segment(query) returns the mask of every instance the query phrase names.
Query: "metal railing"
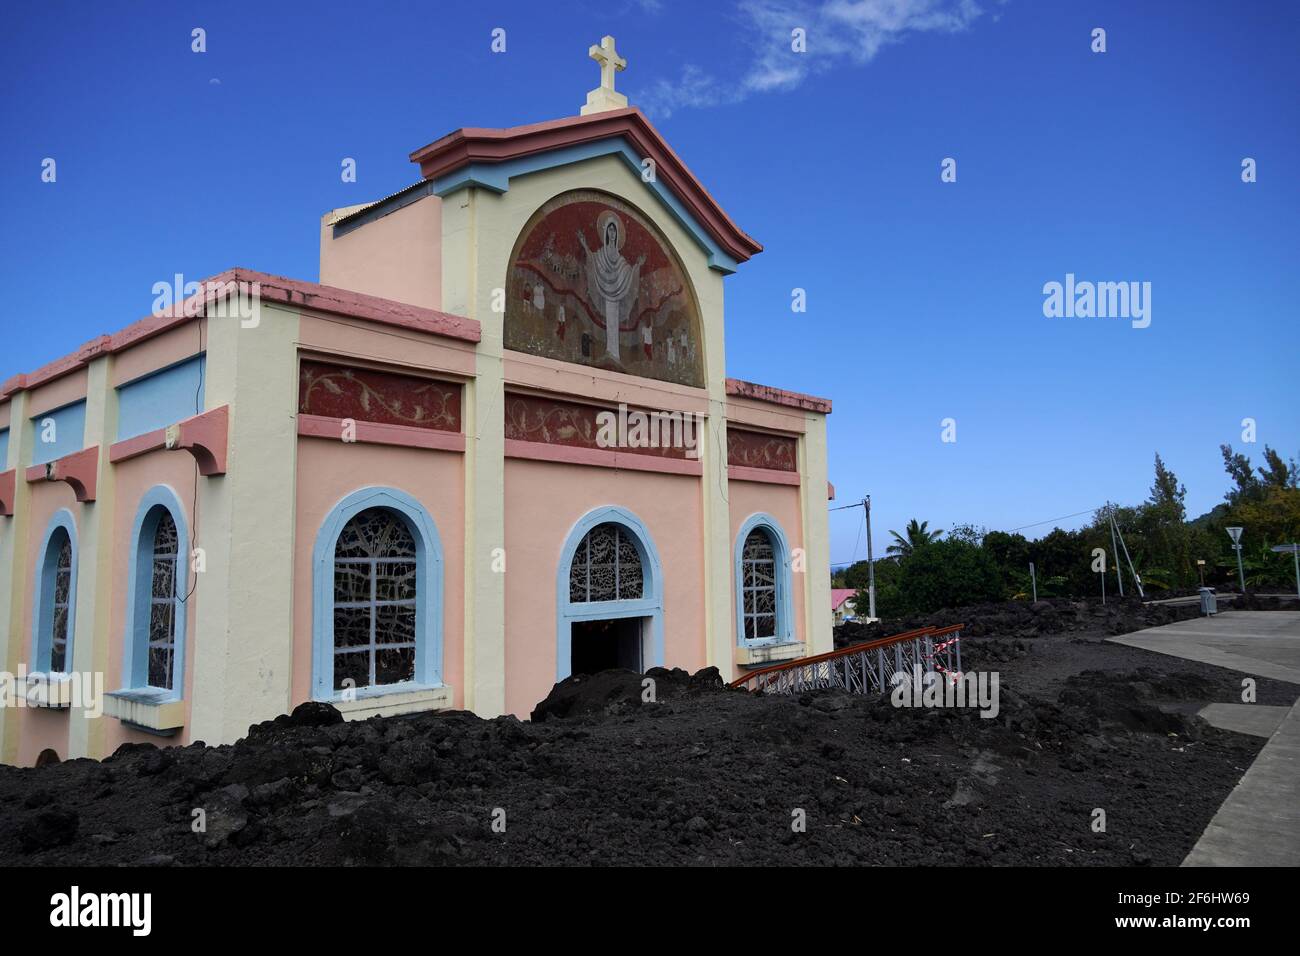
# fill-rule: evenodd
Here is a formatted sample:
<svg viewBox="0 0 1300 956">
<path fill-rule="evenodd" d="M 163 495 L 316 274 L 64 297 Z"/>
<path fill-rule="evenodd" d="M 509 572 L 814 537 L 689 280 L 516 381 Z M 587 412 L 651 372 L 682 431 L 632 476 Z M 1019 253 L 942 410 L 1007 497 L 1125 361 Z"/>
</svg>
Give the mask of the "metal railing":
<svg viewBox="0 0 1300 956">
<path fill-rule="evenodd" d="M 730 687 L 772 694 L 795 694 L 811 690 L 835 688 L 858 694 L 888 694 L 894 686 L 894 674 L 906 674 L 910 679 L 928 672 L 944 673 L 952 680 L 961 674 L 960 635 L 963 625 L 959 624 L 939 629 L 925 627 L 878 640 L 856 644 L 834 651 L 755 670 L 732 682 Z"/>
</svg>

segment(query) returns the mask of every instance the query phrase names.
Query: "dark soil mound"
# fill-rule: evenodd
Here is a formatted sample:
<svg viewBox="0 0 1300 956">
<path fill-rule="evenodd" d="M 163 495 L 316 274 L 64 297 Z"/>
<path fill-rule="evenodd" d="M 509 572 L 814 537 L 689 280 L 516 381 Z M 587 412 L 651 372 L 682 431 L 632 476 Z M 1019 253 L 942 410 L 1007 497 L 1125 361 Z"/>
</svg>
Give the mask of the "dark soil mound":
<svg viewBox="0 0 1300 956">
<path fill-rule="evenodd" d="M 1056 699 L 1025 696 L 1004 679 L 996 719 L 984 719 L 973 710 L 895 708 L 889 700 L 822 692 L 791 699 L 726 690 L 712 672 L 653 671 L 655 703 L 643 699 L 643 676 L 615 671 L 563 682 L 538 706 L 536 723 L 453 712 L 342 722 L 332 707 L 313 704 L 259 725 L 233 747 L 124 747 L 103 763 L 79 759 L 39 769 L 0 768 L 0 864 L 727 864 L 1178 864 L 1256 752 L 1260 741 L 1214 730 L 1193 717 L 1160 712 L 1157 699 L 1208 690 L 1178 671 L 1128 671 L 1075 674 Z M 1109 814 L 1106 833 L 1090 828 L 1096 807 Z"/>
<path fill-rule="evenodd" d="M 594 675 L 574 675 L 555 685 L 550 693 L 532 712 L 531 720 L 540 723 L 548 719 L 600 714 L 612 716 L 626 714 L 655 702 L 721 689 L 723 682 L 716 667 L 708 667 L 693 675 L 682 669 L 652 668 L 643 675 L 627 670 L 607 670 Z"/>
<path fill-rule="evenodd" d="M 1104 606 L 1098 601 L 1041 600 L 1037 602 L 1010 602 L 945 609 L 931 614 L 883 620 L 875 623 L 846 622 L 835 629 L 836 647 L 873 640 L 927 626 L 942 627 L 958 623 L 964 624 L 963 636 L 977 638 L 995 635 L 1003 640 L 1032 639 L 1043 635 L 1087 631 L 1099 631 L 1112 636 L 1199 616 L 1198 605 L 1147 605 L 1139 598 L 1132 596 L 1123 599 L 1111 598 Z"/>
</svg>

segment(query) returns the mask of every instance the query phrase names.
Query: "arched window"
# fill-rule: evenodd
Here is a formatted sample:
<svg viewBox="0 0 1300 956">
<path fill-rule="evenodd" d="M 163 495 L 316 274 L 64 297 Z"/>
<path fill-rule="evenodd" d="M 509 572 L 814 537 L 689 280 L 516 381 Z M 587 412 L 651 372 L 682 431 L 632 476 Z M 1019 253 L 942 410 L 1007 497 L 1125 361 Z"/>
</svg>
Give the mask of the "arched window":
<svg viewBox="0 0 1300 956">
<path fill-rule="evenodd" d="M 354 692 L 366 696 L 442 687 L 443 558 L 438 532 L 425 508 L 413 497 L 396 489 L 371 487 L 350 494 L 336 505 L 320 527 L 314 551 L 312 696 L 318 700 L 339 700 Z"/>
<path fill-rule="evenodd" d="M 70 512 L 61 510 L 53 516 L 45 536 L 37 578 L 33 618 L 34 642 L 34 669 L 50 673 L 66 673 L 71 669 L 76 597 L 76 535 L 75 524 Z"/>
<path fill-rule="evenodd" d="M 737 638 L 739 643 L 749 645 L 779 644 L 795 641 L 792 619 L 789 549 L 784 535 L 774 518 L 762 514 L 749 516 L 737 535 L 735 562 L 736 616 Z"/>
<path fill-rule="evenodd" d="M 181 595 L 177 593 L 178 536 L 176 524 L 170 513 L 163 509 L 158 516 L 151 546 L 150 576 L 151 584 L 150 609 L 148 628 L 148 684 L 152 687 L 168 690 L 173 689 L 176 642 L 176 622 L 181 610 Z"/>
<path fill-rule="evenodd" d="M 639 599 L 643 597 L 644 575 L 640 556 L 628 532 L 616 523 L 605 523 L 599 525 L 586 534 L 575 551 L 570 571 L 570 601 L 574 603 Z"/>
<path fill-rule="evenodd" d="M 776 615 L 777 594 L 775 550 L 767 530 L 763 528 L 756 528 L 746 537 L 742 551 L 743 635 L 746 640 L 773 639 L 777 636 Z"/>
<path fill-rule="evenodd" d="M 335 548 L 334 579 L 333 689 L 373 687 L 407 682 L 415 680 L 418 580 L 416 571 L 417 551 L 414 537 L 398 514 L 383 508 L 371 508 L 353 517 L 344 527 Z"/>
<path fill-rule="evenodd" d="M 144 495 L 138 510 L 133 532 L 123 678 L 126 690 L 162 692 L 162 699 L 179 699 L 183 693 L 185 642 L 189 588 L 189 539 L 182 506 L 174 492 L 166 486 L 156 486 Z"/>
<path fill-rule="evenodd" d="M 65 672 L 67 668 L 67 652 L 69 641 L 69 627 L 72 598 L 71 590 L 72 556 L 71 542 L 66 533 L 61 530 L 56 563 L 52 612 L 51 649 L 50 670 L 56 672 Z"/>
</svg>

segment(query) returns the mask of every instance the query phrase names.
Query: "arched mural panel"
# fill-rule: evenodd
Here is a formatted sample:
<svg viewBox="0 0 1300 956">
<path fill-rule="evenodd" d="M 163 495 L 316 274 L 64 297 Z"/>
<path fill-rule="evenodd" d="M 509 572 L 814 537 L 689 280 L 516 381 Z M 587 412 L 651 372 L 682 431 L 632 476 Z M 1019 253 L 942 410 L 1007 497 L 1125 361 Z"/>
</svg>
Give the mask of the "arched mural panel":
<svg viewBox="0 0 1300 956">
<path fill-rule="evenodd" d="M 544 204 L 529 220 L 515 246 L 508 278 L 504 342 L 507 349 L 695 387 L 704 385 L 700 318 L 694 297 L 682 267 L 656 228 L 633 207 L 611 195 L 589 189 L 563 193 Z"/>
</svg>

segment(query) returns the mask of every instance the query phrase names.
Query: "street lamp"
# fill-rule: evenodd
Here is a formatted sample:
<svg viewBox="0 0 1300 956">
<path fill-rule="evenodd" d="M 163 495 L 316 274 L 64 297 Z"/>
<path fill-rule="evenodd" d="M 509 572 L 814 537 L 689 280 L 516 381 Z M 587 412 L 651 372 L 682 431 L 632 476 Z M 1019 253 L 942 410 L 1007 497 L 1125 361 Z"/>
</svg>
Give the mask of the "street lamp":
<svg viewBox="0 0 1300 956">
<path fill-rule="evenodd" d="M 1242 562 L 1240 538 L 1243 530 L 1241 526 L 1227 527 L 1226 530 L 1233 542 L 1233 548 L 1236 552 L 1241 590 L 1244 597 L 1246 591 L 1246 587 Z"/>
</svg>

